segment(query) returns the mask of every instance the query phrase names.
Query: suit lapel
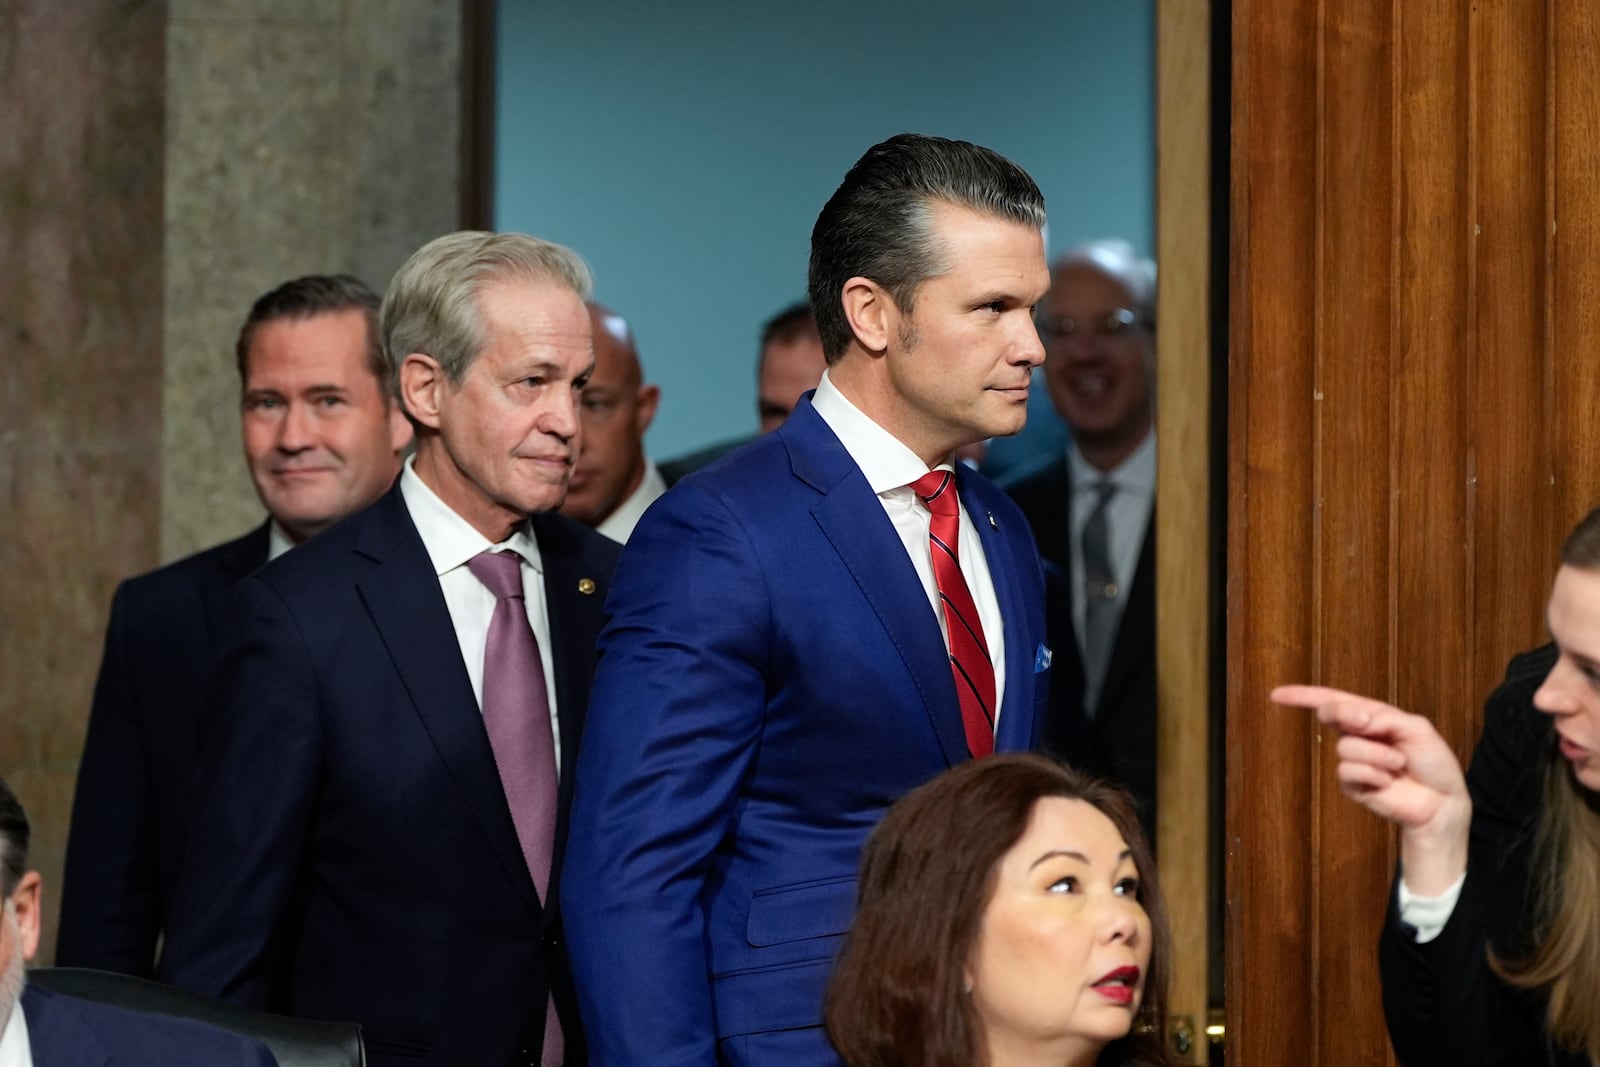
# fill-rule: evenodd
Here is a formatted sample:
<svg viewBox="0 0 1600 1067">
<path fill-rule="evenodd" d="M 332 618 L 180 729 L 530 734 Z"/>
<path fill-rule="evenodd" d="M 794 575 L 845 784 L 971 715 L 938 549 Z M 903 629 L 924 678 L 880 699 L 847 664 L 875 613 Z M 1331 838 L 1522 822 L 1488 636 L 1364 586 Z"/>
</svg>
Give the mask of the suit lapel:
<svg viewBox="0 0 1600 1067">
<path fill-rule="evenodd" d="M 1034 662 L 1037 651 L 1033 635 L 1027 625 L 1028 615 L 1020 583 L 1022 561 L 1016 558 L 1008 531 L 1002 531 L 988 504 L 980 498 L 971 478 L 958 467 L 958 487 L 966 512 L 976 527 L 983 549 L 1005 631 L 1005 686 L 996 734 L 996 750 L 1026 750 L 1034 745 Z"/>
<path fill-rule="evenodd" d="M 555 678 L 561 757 L 555 855 L 548 895 L 551 901 L 558 899 L 561 858 L 564 854 L 577 759 L 603 615 L 602 609 L 610 575 L 584 558 L 581 539 L 559 517 L 535 514 L 532 524 L 542 560 L 553 669 Z M 546 924 L 552 922 L 557 909 L 547 906 L 544 917 Z"/>
<path fill-rule="evenodd" d="M 779 431 L 789 449 L 792 468 L 798 478 L 824 494 L 811 512 L 902 658 L 948 762 L 953 765 L 970 758 L 942 634 L 902 541 L 882 510 L 882 506 L 847 451 L 808 402 L 803 402 Z"/>
<path fill-rule="evenodd" d="M 1038 490 L 1030 498 L 1026 510 L 1033 525 L 1038 549 L 1041 556 L 1054 562 L 1069 574 L 1072 548 L 1071 519 L 1072 486 L 1068 461 L 1063 455 L 1039 475 Z"/>
<path fill-rule="evenodd" d="M 1155 512 L 1152 507 L 1128 599 L 1118 625 L 1117 633 L 1101 694 L 1100 710 L 1110 711 L 1119 705 L 1116 698 L 1129 681 L 1131 673 L 1143 650 L 1143 643 L 1153 632 L 1154 598 Z"/>
<path fill-rule="evenodd" d="M 357 589 L 437 752 L 508 876 L 532 908 L 540 905 L 519 844 L 487 736 L 438 579 L 397 486 L 366 514 L 354 551 L 370 563 L 358 568 Z"/>
<path fill-rule="evenodd" d="M 207 635 L 220 633 L 231 606 L 234 587 L 244 578 L 266 563 L 269 545 L 269 520 L 244 536 L 223 546 L 215 558 L 216 568 L 216 580 L 208 581 L 202 595 Z"/>
</svg>

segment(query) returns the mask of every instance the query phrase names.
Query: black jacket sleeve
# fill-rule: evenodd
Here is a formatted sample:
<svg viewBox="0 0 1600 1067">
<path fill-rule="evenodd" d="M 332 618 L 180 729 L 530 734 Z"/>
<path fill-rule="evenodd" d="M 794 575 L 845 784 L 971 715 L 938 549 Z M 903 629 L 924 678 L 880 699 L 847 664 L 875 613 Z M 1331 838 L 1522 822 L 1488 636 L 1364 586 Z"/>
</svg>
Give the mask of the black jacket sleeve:
<svg viewBox="0 0 1600 1067">
<path fill-rule="evenodd" d="M 1508 961 L 1523 958 L 1534 947 L 1528 877 L 1552 732 L 1549 721 L 1532 706 L 1533 695 L 1557 658 L 1553 645 L 1513 658 L 1504 681 L 1486 701 L 1484 730 L 1466 776 L 1473 807 L 1467 876 L 1462 893 L 1439 937 L 1421 945 L 1398 916 L 1398 873 L 1380 943 L 1380 965 L 1386 1022 L 1398 1059 L 1407 1067 L 1567 1063 L 1553 1056 L 1544 1026 L 1544 997 L 1511 987 L 1490 969 L 1489 950 Z"/>
</svg>

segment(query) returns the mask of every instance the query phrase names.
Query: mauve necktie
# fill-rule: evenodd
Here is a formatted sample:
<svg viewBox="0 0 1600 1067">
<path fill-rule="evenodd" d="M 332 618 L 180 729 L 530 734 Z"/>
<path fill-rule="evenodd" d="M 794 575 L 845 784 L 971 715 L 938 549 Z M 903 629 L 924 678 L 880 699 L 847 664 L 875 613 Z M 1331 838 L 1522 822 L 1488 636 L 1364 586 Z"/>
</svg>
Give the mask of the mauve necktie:
<svg viewBox="0 0 1600 1067">
<path fill-rule="evenodd" d="M 949 657 L 969 750 L 975 759 L 992 754 L 994 747 L 994 713 L 996 694 L 994 673 L 978 612 L 959 564 L 959 504 L 952 472 L 933 470 L 910 485 L 931 511 L 930 548 L 935 578 L 945 618 Z"/>
<path fill-rule="evenodd" d="M 496 603 L 488 631 L 483 672 L 482 714 L 502 786 L 527 866 L 542 901 L 546 902 L 554 848 L 558 786 L 551 715 L 539 647 L 528 618 L 521 576 L 522 557 L 513 552 L 484 551 L 468 562 L 469 570 L 495 595 Z M 559 1067 L 564 1057 L 561 1029 L 552 1001 L 547 1002 L 545 1034 L 541 1058 L 542 1067 Z"/>
</svg>

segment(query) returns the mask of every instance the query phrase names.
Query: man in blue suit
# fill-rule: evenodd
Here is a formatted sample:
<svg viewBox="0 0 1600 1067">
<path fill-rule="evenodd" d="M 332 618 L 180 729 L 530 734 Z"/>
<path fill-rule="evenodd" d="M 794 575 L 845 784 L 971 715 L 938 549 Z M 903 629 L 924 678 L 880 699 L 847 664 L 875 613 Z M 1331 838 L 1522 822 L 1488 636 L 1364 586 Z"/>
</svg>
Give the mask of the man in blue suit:
<svg viewBox="0 0 1600 1067">
<path fill-rule="evenodd" d="M 1031 308 L 1047 292 L 1042 198 L 1029 176 L 994 152 L 966 143 L 903 134 L 867 151 L 822 211 L 813 231 L 809 289 L 830 369 L 781 428 L 680 482 L 639 523 L 616 576 L 580 766 L 562 898 L 572 957 L 595 1067 L 703 1067 L 718 1063 L 772 1067 L 837 1063 L 820 1028 L 822 997 L 832 958 L 852 919 L 859 848 L 893 800 L 952 764 L 993 750 L 1030 748 L 1047 690 L 1042 572 L 1026 522 L 1006 496 L 949 457 L 960 446 L 1022 427 L 1031 371 L 1044 359 Z"/>
<path fill-rule="evenodd" d="M 523 235 L 467 232 L 443 236 L 417 251 L 392 280 L 381 314 L 384 349 L 418 443 L 395 488 L 379 502 L 241 582 L 210 695 L 218 717 L 199 771 L 195 819 L 162 970 L 173 983 L 234 1002 L 299 1016 L 359 1021 L 372 1064 L 504 1065 L 583 1063 L 582 1043 L 554 896 L 571 775 L 586 708 L 604 597 L 619 545 L 551 511 L 561 504 L 578 447 L 578 398 L 593 366 L 588 269 L 571 250 Z"/>
<path fill-rule="evenodd" d="M 273 1067 L 275 1060 L 259 1041 L 194 1022 L 130 1011 L 26 987 L 25 961 L 34 957 L 39 942 L 42 887 L 40 873 L 26 869 L 31 830 L 25 812 L 7 784 L 0 779 L 0 1065 L 7 1067 L 169 1067 L 174 1064 L 201 1064 L 225 1067 Z"/>
<path fill-rule="evenodd" d="M 269 519 L 246 535 L 122 583 L 115 594 L 79 772 L 68 842 L 56 963 L 152 977 L 187 840 L 199 699 L 234 585 L 265 562 L 376 500 L 393 484 L 412 431 L 389 391 L 377 327 L 378 295 L 349 275 L 312 275 L 285 282 L 254 301 L 234 346 L 241 386 L 241 421 L 245 459 Z"/>
</svg>

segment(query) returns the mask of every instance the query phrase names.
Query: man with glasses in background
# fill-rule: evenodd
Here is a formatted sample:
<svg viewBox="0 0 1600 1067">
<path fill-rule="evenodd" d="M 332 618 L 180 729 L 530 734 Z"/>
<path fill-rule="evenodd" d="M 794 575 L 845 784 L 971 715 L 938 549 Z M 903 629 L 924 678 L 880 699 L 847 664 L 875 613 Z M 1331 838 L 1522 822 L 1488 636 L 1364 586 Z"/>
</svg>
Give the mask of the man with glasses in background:
<svg viewBox="0 0 1600 1067">
<path fill-rule="evenodd" d="M 1045 747 L 1080 768 L 1109 776 L 1134 791 L 1147 829 L 1153 832 L 1155 787 L 1154 490 L 1155 486 L 1154 377 L 1155 266 L 1123 240 L 1100 240 L 1069 250 L 1053 264 L 1050 289 L 1037 317 L 1046 349 L 1044 375 L 1051 401 L 1072 434 L 1063 456 L 1006 487 L 1033 527 L 1041 556 L 1054 566 L 1047 576 L 1051 639 L 1057 662 L 1043 734 Z"/>
</svg>

